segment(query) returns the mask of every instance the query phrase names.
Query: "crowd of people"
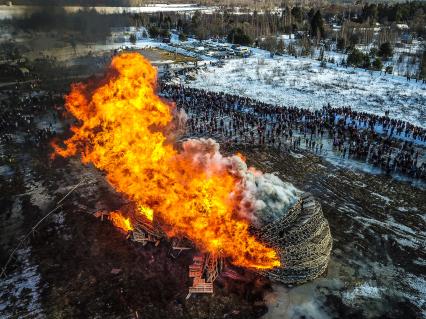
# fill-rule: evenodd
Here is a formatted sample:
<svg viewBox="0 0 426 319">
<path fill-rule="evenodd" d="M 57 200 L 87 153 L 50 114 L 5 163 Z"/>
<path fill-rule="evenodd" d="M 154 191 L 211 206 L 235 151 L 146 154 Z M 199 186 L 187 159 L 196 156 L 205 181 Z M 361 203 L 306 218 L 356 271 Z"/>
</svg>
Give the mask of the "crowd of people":
<svg viewBox="0 0 426 319">
<path fill-rule="evenodd" d="M 422 152 L 423 148 L 426 144 L 426 130 L 401 120 L 390 119 L 388 114 L 381 116 L 355 111 L 349 108 L 338 108 L 328 105 L 319 110 L 311 110 L 292 107 L 284 107 L 265 103 L 245 97 L 190 88 L 161 81 L 160 90 L 162 95 L 174 101 L 178 109 L 183 108 L 188 115 L 186 126 L 189 136 L 211 136 L 223 143 L 235 143 L 249 145 L 271 146 L 281 150 L 308 150 L 319 155 L 336 156 L 346 159 L 360 160 L 381 168 L 388 173 L 396 172 L 406 174 L 416 178 L 426 179 L 426 161 Z M 56 134 L 55 127 L 58 112 L 63 104 L 62 96 L 34 89 L 25 91 L 17 89 L 2 91 L 0 97 L 0 142 L 6 143 L 14 139 L 20 139 L 25 143 L 37 147 L 48 147 L 52 139 Z"/>
<path fill-rule="evenodd" d="M 415 178 L 426 179 L 426 163 L 421 152 L 421 146 L 426 145 L 426 130 L 422 128 L 401 120 L 390 119 L 388 115 L 379 116 L 362 112 L 356 112 L 349 108 L 338 108 L 328 105 L 319 110 L 311 110 L 292 107 L 284 107 L 265 103 L 244 97 L 217 92 L 211 92 L 163 82 L 160 86 L 161 94 L 175 102 L 178 109 L 183 108 L 188 115 L 187 128 L 190 136 L 211 136 L 219 140 L 223 143 L 237 143 L 253 145 L 267 145 L 280 149 L 291 149 L 295 150 L 305 148 L 317 154 L 326 154 L 326 143 L 331 144 L 333 154 L 342 158 L 360 160 L 382 168 L 388 173 L 395 172 L 407 174 Z"/>
<path fill-rule="evenodd" d="M 53 126 L 57 119 L 56 111 L 63 102 L 61 97 L 50 92 L 39 91 L 35 87 L 25 93 L 19 87 L 9 90 L 2 90 L 0 97 L 0 140 L 2 143 L 14 140 L 21 141 L 27 145 L 31 145 L 37 147 L 48 147 L 50 140 L 57 134 Z M 39 123 L 48 116 L 46 123 L 41 124 Z"/>
</svg>

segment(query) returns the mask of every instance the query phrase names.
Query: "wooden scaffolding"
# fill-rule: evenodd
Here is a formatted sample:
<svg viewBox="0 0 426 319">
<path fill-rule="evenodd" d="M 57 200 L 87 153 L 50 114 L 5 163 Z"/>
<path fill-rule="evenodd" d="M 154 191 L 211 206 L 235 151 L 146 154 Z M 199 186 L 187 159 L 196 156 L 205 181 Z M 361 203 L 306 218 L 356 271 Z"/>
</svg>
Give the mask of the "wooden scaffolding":
<svg viewBox="0 0 426 319">
<path fill-rule="evenodd" d="M 189 287 L 189 292 L 187 296 L 187 300 L 192 294 L 207 293 L 213 294 L 213 284 L 216 279 L 219 275 L 222 270 L 223 266 L 223 259 L 212 254 L 205 253 L 207 254 L 201 254 L 193 256 L 193 263 L 189 267 L 189 277 L 193 279 L 193 283 L 191 287 Z"/>
<path fill-rule="evenodd" d="M 133 214 L 132 218 L 134 226 L 134 228 L 131 234 L 131 239 L 144 245 L 145 245 L 149 242 L 153 243 L 157 246 L 160 242 L 160 241 L 165 235 L 161 229 L 161 227 L 152 221 L 147 219 L 144 215 L 140 214 Z"/>
</svg>

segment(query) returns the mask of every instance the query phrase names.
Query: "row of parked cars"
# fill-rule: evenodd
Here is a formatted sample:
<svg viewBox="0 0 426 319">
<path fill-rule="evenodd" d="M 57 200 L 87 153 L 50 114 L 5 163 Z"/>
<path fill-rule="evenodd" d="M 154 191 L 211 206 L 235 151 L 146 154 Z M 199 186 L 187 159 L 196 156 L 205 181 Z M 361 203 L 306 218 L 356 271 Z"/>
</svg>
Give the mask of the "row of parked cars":
<svg viewBox="0 0 426 319">
<path fill-rule="evenodd" d="M 243 57 L 248 57 L 252 54 L 250 48 L 237 45 L 233 45 L 225 44 L 223 45 L 209 47 L 210 50 L 206 53 L 206 55 L 210 55 L 217 58 L 225 58 L 234 56 Z"/>
<path fill-rule="evenodd" d="M 222 40 L 204 40 L 202 41 L 191 41 L 180 43 L 177 45 L 187 50 L 195 52 L 195 53 L 213 57 L 218 59 L 222 59 L 232 57 L 249 57 L 252 53 L 250 48 L 237 45 L 232 45 Z"/>
</svg>

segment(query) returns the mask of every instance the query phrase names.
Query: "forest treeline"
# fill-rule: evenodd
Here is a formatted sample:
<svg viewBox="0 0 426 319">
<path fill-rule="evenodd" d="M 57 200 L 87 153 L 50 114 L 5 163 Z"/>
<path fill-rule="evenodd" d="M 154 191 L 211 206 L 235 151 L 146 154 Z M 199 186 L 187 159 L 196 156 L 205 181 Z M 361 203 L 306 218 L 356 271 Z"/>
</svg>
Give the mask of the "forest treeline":
<svg viewBox="0 0 426 319">
<path fill-rule="evenodd" d="M 262 1 L 252 0 L 200 0 L 193 2 L 194 1 L 176 0 L 169 0 L 166 2 L 163 0 L 84 0 L 14 0 L 12 4 L 19 5 L 45 5 L 68 6 L 137 6 L 148 5 L 158 3 L 178 4 L 181 3 L 193 3 L 202 5 L 236 7 L 235 6 L 250 8 L 260 8 L 265 9 L 282 6 L 289 5 L 291 6 L 302 3 L 306 6 L 316 6 L 334 4 L 357 5 L 361 1 L 353 0 L 331 0 L 327 1 L 321 0 L 305 0 L 301 1 L 293 0 L 266 0 Z M 369 3 L 378 3 L 382 2 L 389 3 L 402 3 L 406 0 L 370 0 Z M 4 4 L 10 0 L 3 0 Z"/>
<path fill-rule="evenodd" d="M 164 36 L 172 29 L 176 29 L 183 38 L 190 35 L 200 39 L 205 39 L 213 37 L 227 37 L 230 42 L 241 44 L 250 44 L 262 42 L 267 38 L 286 33 L 295 33 L 306 38 L 307 42 L 318 42 L 325 39 L 332 39 L 336 41 L 339 49 L 350 48 L 359 43 L 365 44 L 371 42 L 374 36 L 376 23 L 380 23 L 381 27 L 379 34 L 379 45 L 385 42 L 392 42 L 395 37 L 396 23 L 406 23 L 412 32 L 419 36 L 426 37 L 426 2 L 417 1 L 393 4 L 366 4 L 362 6 L 329 5 L 316 8 L 312 7 L 290 6 L 290 1 L 282 1 L 281 10 L 244 13 L 234 14 L 233 10 L 227 9 L 211 13 L 203 13 L 199 11 L 192 13 L 166 12 L 133 14 L 127 13 L 101 14 L 92 9 L 88 8 L 72 13 L 68 13 L 63 8 L 56 6 L 45 6 L 38 11 L 30 13 L 23 17 L 4 22 L 24 30 L 48 31 L 55 30 L 74 33 L 76 37 L 83 41 L 94 41 L 102 39 L 109 35 L 110 27 L 131 26 L 146 26 L 150 31 L 151 36 L 159 35 Z M 333 30 L 333 25 L 339 25 L 339 31 Z"/>
<path fill-rule="evenodd" d="M 376 23 L 380 23 L 382 27 L 379 36 L 380 42 L 391 41 L 392 31 L 398 23 L 406 23 L 417 36 L 426 36 L 425 22 L 426 18 L 426 2 L 408 2 L 403 4 L 390 5 L 386 4 L 367 4 L 356 10 L 349 10 L 344 6 L 331 5 L 319 8 L 295 6 L 291 7 L 285 6 L 281 12 L 268 12 L 270 11 L 233 14 L 232 10 L 225 10 L 211 14 L 198 12 L 193 15 L 185 15 L 174 13 L 138 14 L 133 17 L 137 24 L 164 29 L 174 28 L 183 33 L 195 36 L 200 39 L 204 39 L 214 36 L 227 36 L 232 32 L 237 43 L 240 38 L 245 42 L 252 42 L 257 39 L 284 33 L 302 33 L 319 40 L 336 36 L 332 27 L 333 23 L 341 27 L 341 31 L 338 36 L 345 46 L 371 41 Z"/>
</svg>

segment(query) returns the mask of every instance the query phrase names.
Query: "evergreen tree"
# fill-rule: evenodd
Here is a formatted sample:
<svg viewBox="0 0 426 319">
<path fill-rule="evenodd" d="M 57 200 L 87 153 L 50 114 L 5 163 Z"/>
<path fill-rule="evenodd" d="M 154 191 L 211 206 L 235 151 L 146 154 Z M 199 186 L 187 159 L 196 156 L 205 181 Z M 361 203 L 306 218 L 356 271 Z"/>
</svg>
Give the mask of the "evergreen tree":
<svg viewBox="0 0 426 319">
<path fill-rule="evenodd" d="M 149 36 L 152 38 L 157 38 L 159 35 L 159 31 L 157 27 L 155 26 L 150 26 L 148 30 Z"/>
<path fill-rule="evenodd" d="M 349 48 L 353 49 L 360 41 L 359 39 L 359 35 L 355 33 L 352 33 L 349 38 Z"/>
<path fill-rule="evenodd" d="M 129 40 L 134 46 L 136 43 L 137 39 L 135 34 L 133 32 L 130 36 Z"/>
<path fill-rule="evenodd" d="M 368 54 L 364 54 L 363 52 L 362 57 L 362 67 L 366 69 L 370 68 L 371 64 L 370 58 Z"/>
<path fill-rule="evenodd" d="M 285 50 L 285 45 L 283 39 L 281 38 L 278 42 L 276 50 L 277 50 L 277 53 L 283 54 Z"/>
<path fill-rule="evenodd" d="M 426 51 L 424 51 L 422 55 L 422 59 L 419 72 L 419 78 L 426 80 Z"/>
<path fill-rule="evenodd" d="M 387 59 L 393 55 L 393 49 L 390 43 L 388 42 L 384 42 L 386 43 L 381 44 L 378 51 L 378 56 L 382 57 L 385 59 Z"/>
<path fill-rule="evenodd" d="M 316 37 L 321 36 L 319 37 L 324 38 L 324 22 L 321 14 L 319 10 L 313 15 L 313 16 L 311 20 L 311 36 Z"/>
<path fill-rule="evenodd" d="M 377 48 L 373 48 L 375 47 L 371 48 L 369 54 L 371 58 L 377 57 L 376 56 L 378 52 Z"/>
<path fill-rule="evenodd" d="M 381 59 L 377 57 L 372 64 L 373 69 L 378 70 L 376 71 L 381 71 L 383 67 L 383 65 Z"/>
<path fill-rule="evenodd" d="M 345 40 L 342 38 L 338 38 L 337 40 L 336 47 L 338 51 L 343 51 L 345 48 Z"/>
<path fill-rule="evenodd" d="M 321 48 L 320 50 L 320 54 L 318 59 L 319 61 L 323 61 L 324 59 L 324 48 Z"/>
<path fill-rule="evenodd" d="M 236 44 L 245 45 L 247 46 L 252 44 L 252 39 L 246 34 L 244 32 L 241 28 L 233 28 L 229 33 L 227 38 L 229 43 L 230 42 Z"/>
<path fill-rule="evenodd" d="M 179 40 L 182 41 L 187 41 L 187 35 L 185 33 L 181 32 L 179 35 Z"/>
<path fill-rule="evenodd" d="M 363 54 L 360 50 L 356 49 L 352 49 L 348 56 L 347 60 L 347 64 L 353 66 L 358 67 L 369 68 L 370 66 L 370 58 L 368 54 Z"/>
<path fill-rule="evenodd" d="M 368 4 L 367 2 L 363 8 L 362 16 L 363 20 L 364 21 L 365 21 L 369 20 L 370 24 L 373 24 L 376 20 L 377 22 L 378 14 L 378 8 L 376 4 Z"/>
<path fill-rule="evenodd" d="M 293 16 L 296 21 L 296 22 L 301 23 L 303 20 L 303 11 L 301 7 L 297 6 L 294 6 L 291 11 L 291 15 Z"/>
</svg>

